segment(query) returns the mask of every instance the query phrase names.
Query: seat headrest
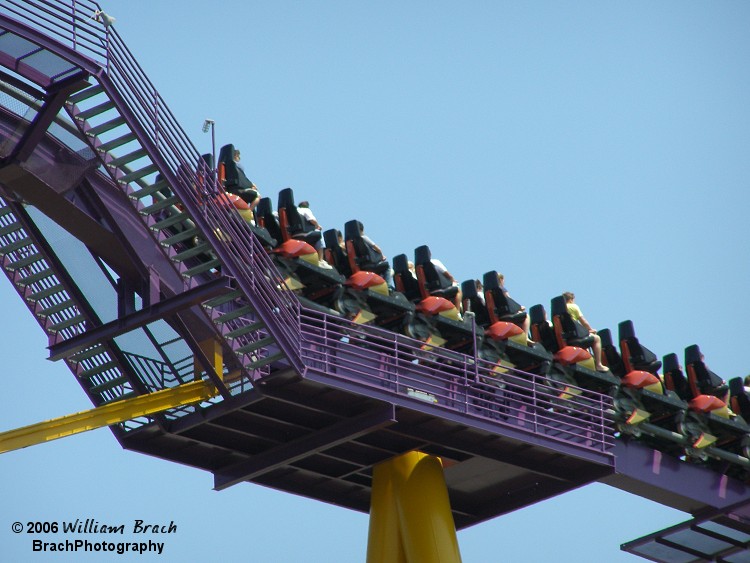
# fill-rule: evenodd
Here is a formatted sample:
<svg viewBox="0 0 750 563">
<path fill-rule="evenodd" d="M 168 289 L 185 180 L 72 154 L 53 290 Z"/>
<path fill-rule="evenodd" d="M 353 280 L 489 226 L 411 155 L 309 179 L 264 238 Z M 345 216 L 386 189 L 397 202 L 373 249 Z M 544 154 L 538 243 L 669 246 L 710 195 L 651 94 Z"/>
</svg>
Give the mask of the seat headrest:
<svg viewBox="0 0 750 563">
<path fill-rule="evenodd" d="M 462 282 L 461 287 L 462 293 L 464 298 L 472 299 L 478 297 L 478 293 L 476 288 L 476 284 L 475 280 L 466 280 Z"/>
<path fill-rule="evenodd" d="M 689 345 L 685 350 L 685 363 L 686 365 L 698 362 L 702 362 L 701 357 L 701 353 L 698 345 Z"/>
<path fill-rule="evenodd" d="M 288 187 L 281 190 L 278 195 L 278 202 L 277 209 L 287 209 L 293 207 L 295 207 L 293 189 Z"/>
<path fill-rule="evenodd" d="M 500 287 L 497 271 L 493 270 L 485 273 L 483 277 L 483 284 L 486 291 L 491 290 L 499 289 Z"/>
<path fill-rule="evenodd" d="M 273 210 L 272 203 L 269 197 L 263 197 L 259 202 L 256 208 L 256 212 L 259 216 L 264 217 L 271 215 L 273 215 Z"/>
<path fill-rule="evenodd" d="M 329 248 L 338 247 L 338 238 L 336 229 L 327 229 L 323 234 L 323 239 L 326 247 Z"/>
<path fill-rule="evenodd" d="M 679 369 L 679 362 L 678 357 L 676 353 L 671 353 L 663 356 L 663 368 L 665 372 L 669 372 L 674 371 Z"/>
<path fill-rule="evenodd" d="M 626 320 L 619 323 L 618 326 L 619 340 L 627 339 L 635 339 L 635 332 L 633 322 L 630 320 Z"/>
<path fill-rule="evenodd" d="M 532 324 L 539 324 L 545 322 L 545 310 L 542 304 L 537 304 L 532 306 L 529 310 L 529 319 Z"/>
<path fill-rule="evenodd" d="M 356 220 L 351 220 L 346 222 L 344 228 L 344 234 L 345 240 L 353 240 L 361 238 L 361 234 L 360 227 L 361 223 Z"/>
<path fill-rule="evenodd" d="M 408 262 L 407 256 L 404 254 L 400 254 L 393 257 L 392 262 L 392 266 L 396 274 L 405 274 L 409 273 Z"/>
<path fill-rule="evenodd" d="M 551 301 L 551 314 L 554 316 L 561 315 L 567 313 L 567 309 L 566 304 L 564 297 L 561 295 L 554 297 Z"/>
<path fill-rule="evenodd" d="M 416 248 L 415 251 L 415 265 L 421 265 L 431 261 L 431 251 L 427 245 L 423 245 Z"/>
<path fill-rule="evenodd" d="M 235 149 L 233 144 L 228 144 L 221 147 L 218 160 L 224 163 L 231 161 L 233 162 L 234 158 L 234 153 Z"/>
<path fill-rule="evenodd" d="M 602 346 L 614 346 L 612 339 L 611 331 L 606 328 L 604 329 L 598 330 L 597 334 L 598 333 L 600 337 Z"/>
</svg>

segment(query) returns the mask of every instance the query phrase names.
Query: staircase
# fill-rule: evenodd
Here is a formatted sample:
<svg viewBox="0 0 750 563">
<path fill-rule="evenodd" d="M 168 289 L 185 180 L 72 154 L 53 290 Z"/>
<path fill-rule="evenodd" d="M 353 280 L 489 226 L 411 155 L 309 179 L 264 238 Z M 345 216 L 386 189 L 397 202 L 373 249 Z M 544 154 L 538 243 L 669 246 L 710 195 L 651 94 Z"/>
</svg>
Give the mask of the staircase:
<svg viewBox="0 0 750 563">
<path fill-rule="evenodd" d="M 102 324 L 64 268 L 38 232 L 21 205 L 0 198 L 0 264 L 9 279 L 53 344 L 84 332 L 86 328 Z M 121 353 L 113 342 L 101 343 L 76 353 L 64 360 L 78 379 L 93 403 L 97 406 L 132 396 L 142 391 L 137 380 L 126 375 L 129 371 Z"/>
</svg>

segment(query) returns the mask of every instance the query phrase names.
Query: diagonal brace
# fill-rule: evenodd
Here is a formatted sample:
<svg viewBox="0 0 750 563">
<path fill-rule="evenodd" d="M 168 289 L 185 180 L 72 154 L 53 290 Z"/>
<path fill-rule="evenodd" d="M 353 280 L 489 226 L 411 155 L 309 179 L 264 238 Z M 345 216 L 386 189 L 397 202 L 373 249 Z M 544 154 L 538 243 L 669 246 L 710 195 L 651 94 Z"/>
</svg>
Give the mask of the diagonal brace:
<svg viewBox="0 0 750 563">
<path fill-rule="evenodd" d="M 103 405 L 92 409 L 0 433 L 0 453 L 2 453 L 102 427 L 116 424 L 139 417 L 151 415 L 172 408 L 206 400 L 218 394 L 215 387 L 208 381 L 197 381 L 175 387 Z"/>
<path fill-rule="evenodd" d="M 256 455 L 247 460 L 233 464 L 214 473 L 214 490 L 222 490 L 241 482 L 246 481 L 282 466 L 356 438 L 362 435 L 396 422 L 394 405 L 388 404 L 355 417 L 342 420 L 318 432 L 304 436 Z"/>
</svg>

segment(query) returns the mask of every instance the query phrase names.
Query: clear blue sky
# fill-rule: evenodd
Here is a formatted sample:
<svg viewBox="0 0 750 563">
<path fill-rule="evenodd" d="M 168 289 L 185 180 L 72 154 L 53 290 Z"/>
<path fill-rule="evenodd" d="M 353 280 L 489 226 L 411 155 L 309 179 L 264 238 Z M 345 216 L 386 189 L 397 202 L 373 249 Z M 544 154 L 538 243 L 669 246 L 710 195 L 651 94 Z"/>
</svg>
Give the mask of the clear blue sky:
<svg viewBox="0 0 750 563">
<path fill-rule="evenodd" d="M 265 196 L 293 186 L 298 200 L 307 198 L 323 227 L 341 227 L 349 218 L 362 220 L 370 236 L 391 256 L 427 243 L 458 279 L 474 278 L 493 268 L 505 273 L 511 295 L 528 307 L 571 289 L 591 324 L 616 330 L 618 322 L 632 318 L 641 341 L 661 356 L 698 342 L 711 368 L 726 379 L 750 373 L 745 348 L 750 317 L 747 213 L 750 206 L 750 5 L 746 2 L 348 2 L 182 2 L 113 0 L 102 7 L 118 19 L 115 25 L 200 151 L 210 152 L 210 136 L 200 133 L 204 118 L 216 119 L 217 146 L 231 142 L 241 148 L 246 169 Z M 132 558 L 139 561 L 222 561 L 337 563 L 364 561 L 368 516 L 248 484 L 213 493 L 210 474 L 122 450 L 105 429 L 0 456 L 0 559 L 66 561 L 77 558 L 31 556 L 28 536 L 10 533 L 11 521 L 95 518 L 101 522 L 176 521 L 179 533 L 166 538 L 166 554 Z M 687 519 L 686 515 L 602 485 L 593 485 L 458 533 L 464 562 L 639 561 L 619 550 L 619 544 Z M 46 339 L 8 283 L 0 281 L 0 353 L 5 360 L 0 385 L 4 403 L 1 427 L 7 429 L 88 408 L 87 398 L 64 366 L 44 361 Z"/>
</svg>

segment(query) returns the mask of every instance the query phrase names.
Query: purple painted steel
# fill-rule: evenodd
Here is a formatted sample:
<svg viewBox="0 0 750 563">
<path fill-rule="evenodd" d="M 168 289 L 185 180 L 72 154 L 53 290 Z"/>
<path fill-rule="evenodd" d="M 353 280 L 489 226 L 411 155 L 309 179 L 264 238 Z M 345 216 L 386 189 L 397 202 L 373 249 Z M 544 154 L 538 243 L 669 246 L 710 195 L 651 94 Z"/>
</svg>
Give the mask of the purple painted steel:
<svg viewBox="0 0 750 563">
<path fill-rule="evenodd" d="M 386 330 L 358 325 L 350 321 L 313 310 L 302 309 L 302 357 L 310 375 L 315 372 L 323 376 L 333 386 L 340 382 L 341 387 L 371 397 L 377 397 L 419 410 L 454 412 L 536 435 L 542 435 L 551 440 L 599 452 L 608 452 L 614 445 L 613 426 L 606 413 L 612 406 L 611 397 L 581 389 L 580 394 L 570 399 L 560 399 L 560 390 L 540 376 L 508 368 L 497 371 L 494 364 L 442 348 L 424 349 L 423 343 Z"/>
<path fill-rule="evenodd" d="M 66 59 L 85 59 L 77 63 L 96 77 L 149 154 L 153 162 L 174 190 L 222 262 L 223 272 L 235 278 L 238 285 L 275 338 L 294 367 L 301 373 L 304 369 L 299 356 L 299 301 L 290 293 L 276 291 L 280 281 L 272 264 L 241 218 L 220 205 L 215 198 L 223 191 L 216 183 L 206 185 L 206 179 L 214 179 L 206 170 L 195 169 L 202 164 L 200 155 L 116 32 L 110 28 L 93 29 L 106 48 L 103 52 L 82 47 L 80 42 L 72 41 L 69 50 L 34 30 L 16 22 L 1 21 L 5 25 L 53 52 L 79 49 L 90 59 L 72 52 L 65 52 Z M 12 7 L 11 12 L 26 19 L 32 24 L 47 29 L 50 19 L 39 14 L 54 10 L 58 15 L 55 37 L 73 37 L 65 30 L 75 30 L 81 23 L 81 10 L 77 7 L 70 13 L 61 10 L 61 6 L 47 2 L 25 2 L 20 6 L 11 0 L 2 0 L 1 6 Z M 98 4 L 88 3 L 88 7 L 98 11 Z"/>
</svg>

